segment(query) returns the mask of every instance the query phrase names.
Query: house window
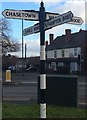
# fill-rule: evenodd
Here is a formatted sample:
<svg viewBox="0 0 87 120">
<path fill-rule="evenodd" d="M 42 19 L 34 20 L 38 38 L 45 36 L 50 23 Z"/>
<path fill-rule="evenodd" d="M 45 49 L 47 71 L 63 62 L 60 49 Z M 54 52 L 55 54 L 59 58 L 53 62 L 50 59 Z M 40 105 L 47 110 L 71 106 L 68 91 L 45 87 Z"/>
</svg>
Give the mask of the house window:
<svg viewBox="0 0 87 120">
<path fill-rule="evenodd" d="M 57 58 L 57 51 L 54 51 L 54 58 Z"/>
<path fill-rule="evenodd" d="M 56 62 L 51 62 L 51 69 L 56 70 Z"/>
<path fill-rule="evenodd" d="M 48 68 L 51 69 L 51 67 L 50 62 Z"/>
<path fill-rule="evenodd" d="M 62 62 L 58 62 L 58 66 L 64 66 L 64 63 Z"/>
<path fill-rule="evenodd" d="M 78 54 L 77 48 L 74 48 L 74 56 L 77 56 Z"/>
<path fill-rule="evenodd" d="M 65 53 L 63 49 L 62 52 L 62 57 L 65 57 Z"/>
<path fill-rule="evenodd" d="M 75 56 L 71 53 L 70 52 L 69 57 L 73 57 Z"/>
</svg>

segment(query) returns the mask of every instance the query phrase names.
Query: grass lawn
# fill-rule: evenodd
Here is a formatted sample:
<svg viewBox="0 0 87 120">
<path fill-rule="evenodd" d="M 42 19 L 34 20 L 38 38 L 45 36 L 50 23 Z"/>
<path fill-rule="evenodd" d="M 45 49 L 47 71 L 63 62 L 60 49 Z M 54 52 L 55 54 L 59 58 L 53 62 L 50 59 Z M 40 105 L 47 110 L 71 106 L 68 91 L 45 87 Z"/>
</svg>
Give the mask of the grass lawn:
<svg viewBox="0 0 87 120">
<path fill-rule="evenodd" d="M 2 108 L 2 117 L 5 118 L 39 118 L 39 113 L 40 113 L 39 109 L 39 105 L 37 104 L 17 104 L 7 103 L 3 103 Z M 86 114 L 87 110 L 83 109 L 79 109 L 70 107 L 61 107 L 57 106 L 47 105 L 47 118 L 85 118 L 86 116 Z"/>
</svg>

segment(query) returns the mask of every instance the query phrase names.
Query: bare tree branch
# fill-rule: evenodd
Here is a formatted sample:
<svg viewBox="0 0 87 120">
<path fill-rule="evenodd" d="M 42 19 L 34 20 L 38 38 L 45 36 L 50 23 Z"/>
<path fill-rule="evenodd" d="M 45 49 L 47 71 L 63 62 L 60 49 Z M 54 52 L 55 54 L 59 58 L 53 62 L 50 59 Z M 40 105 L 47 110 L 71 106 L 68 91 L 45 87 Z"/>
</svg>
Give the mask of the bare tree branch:
<svg viewBox="0 0 87 120">
<path fill-rule="evenodd" d="M 14 40 L 12 36 L 11 35 L 11 31 L 10 24 L 6 19 L 2 18 L 1 20 L 0 18 L 0 39 L 2 43 L 2 53 L 5 54 L 9 51 L 10 52 L 12 52 L 19 51 L 20 47 L 18 43 L 19 42 L 14 42 Z"/>
</svg>

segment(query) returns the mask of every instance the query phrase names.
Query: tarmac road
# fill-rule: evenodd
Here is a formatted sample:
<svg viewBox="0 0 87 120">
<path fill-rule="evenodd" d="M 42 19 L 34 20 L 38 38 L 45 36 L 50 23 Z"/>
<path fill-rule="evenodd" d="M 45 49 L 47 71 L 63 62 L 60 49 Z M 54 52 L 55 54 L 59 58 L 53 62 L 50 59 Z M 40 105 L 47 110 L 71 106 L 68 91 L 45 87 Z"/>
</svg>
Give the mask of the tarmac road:
<svg viewBox="0 0 87 120">
<path fill-rule="evenodd" d="M 12 73 L 12 77 L 11 78 L 12 82 L 15 82 L 15 84 L 7 84 L 9 85 L 5 84 L 3 86 L 3 101 L 16 101 L 14 102 L 18 101 L 21 102 L 19 101 L 23 102 L 21 101 L 25 102 L 23 101 L 28 102 L 33 102 L 31 101 L 36 102 L 37 102 L 37 87 L 38 75 L 40 74 L 36 73 L 25 73 L 24 72 L 23 77 L 21 73 Z M 3 81 L 5 81 L 5 73 L 3 73 Z"/>
<path fill-rule="evenodd" d="M 27 84 L 19 85 L 7 85 L 3 86 L 3 101 L 16 101 L 14 102 L 19 101 L 29 101 L 29 102 L 33 100 L 33 101 L 37 101 L 37 84 L 35 83 L 33 84 L 29 84 L 25 85 Z"/>
<path fill-rule="evenodd" d="M 37 102 L 37 86 L 38 78 L 39 74 L 37 73 L 24 73 L 23 77 L 21 73 L 18 73 L 14 74 L 13 72 L 12 77 L 12 81 L 14 81 L 17 83 L 14 85 L 15 84 L 11 85 L 3 85 L 3 101 L 18 101 L 29 102 L 34 101 L 32 102 Z M 82 75 L 82 77 L 80 76 L 78 80 L 77 95 L 78 106 L 82 106 L 81 107 L 86 105 L 87 107 L 87 76 L 85 79 Z M 5 81 L 5 73 L 3 73 L 3 81 Z"/>
</svg>

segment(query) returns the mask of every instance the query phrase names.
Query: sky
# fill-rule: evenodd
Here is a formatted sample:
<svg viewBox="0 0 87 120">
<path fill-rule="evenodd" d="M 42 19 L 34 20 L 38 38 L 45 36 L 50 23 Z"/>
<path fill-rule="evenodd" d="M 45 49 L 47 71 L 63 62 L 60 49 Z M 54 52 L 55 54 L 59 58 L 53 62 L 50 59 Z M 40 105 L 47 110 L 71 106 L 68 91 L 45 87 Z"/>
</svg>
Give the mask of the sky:
<svg viewBox="0 0 87 120">
<path fill-rule="evenodd" d="M 57 13 L 62 14 L 67 12 L 70 11 L 77 17 L 81 17 L 83 20 L 84 21 L 82 25 L 80 25 L 68 24 L 68 23 L 57 26 L 51 29 L 46 31 L 45 34 L 45 41 L 48 40 L 49 42 L 49 35 L 50 33 L 54 34 L 54 38 L 56 38 L 58 36 L 63 36 L 61 35 L 65 34 L 65 29 L 71 29 L 72 34 L 73 33 L 77 32 L 81 29 L 85 30 L 86 28 L 87 23 L 86 14 L 85 12 L 87 11 L 86 8 L 86 1 L 84 0 L 51 0 L 51 2 L 48 1 L 50 0 L 43 0 L 45 8 L 45 11 L 48 12 Z M 34 10 L 39 11 L 40 5 L 41 0 L 9 0 L 1 0 L 0 4 L 1 8 L 0 9 L 0 14 L 6 9 L 19 10 Z M 24 45 L 27 44 L 27 57 L 34 56 L 39 56 L 40 54 L 40 35 L 41 34 L 38 33 L 29 35 L 23 37 Z M 15 39 L 20 45 L 22 42 L 22 20 L 16 19 L 7 19 L 10 23 L 10 27 L 12 31 L 11 33 L 12 35 Z M 23 29 L 33 26 L 36 23 L 38 23 L 38 21 L 33 21 L 27 20 L 29 21 L 23 20 Z M 22 52 L 20 49 L 20 51 L 15 53 L 10 53 L 19 57 L 22 57 Z M 0 15 L 0 19 L 2 17 L 5 17 L 1 14 Z M 25 51 L 24 52 L 25 54 Z"/>
</svg>

